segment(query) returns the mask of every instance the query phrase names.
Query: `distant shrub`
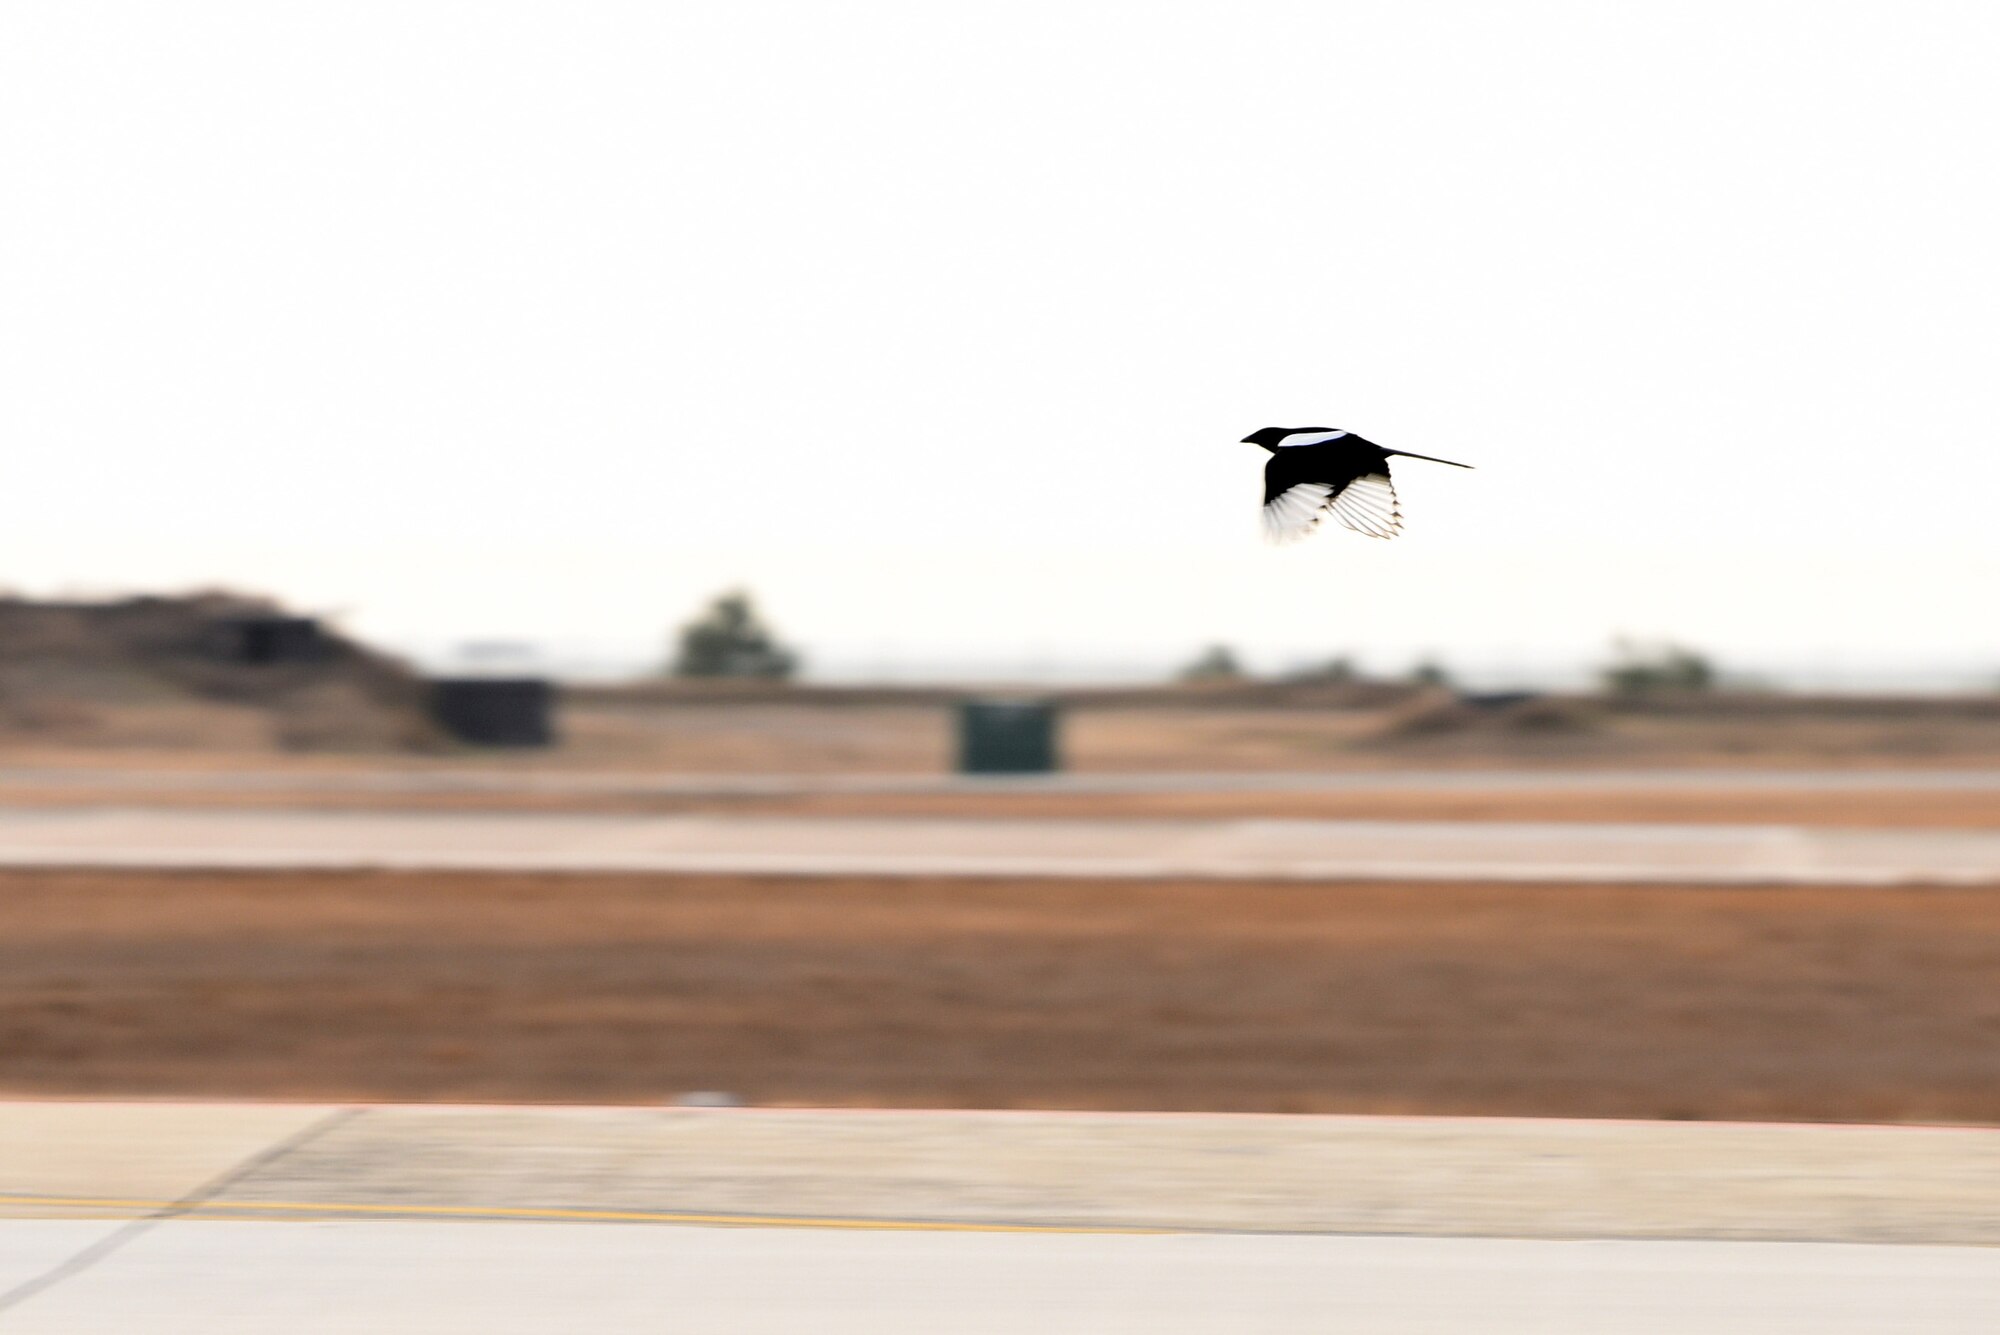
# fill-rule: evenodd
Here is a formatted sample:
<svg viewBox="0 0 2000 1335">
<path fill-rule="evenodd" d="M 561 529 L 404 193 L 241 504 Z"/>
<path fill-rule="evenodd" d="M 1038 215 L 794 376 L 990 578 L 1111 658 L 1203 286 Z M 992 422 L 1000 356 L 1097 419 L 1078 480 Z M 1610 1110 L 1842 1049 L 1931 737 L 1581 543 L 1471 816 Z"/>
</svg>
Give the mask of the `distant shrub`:
<svg viewBox="0 0 2000 1335">
<path fill-rule="evenodd" d="M 1353 683 L 1362 680 L 1362 675 L 1356 661 L 1350 656 L 1342 655 L 1318 664 L 1305 667 L 1286 674 L 1285 680 L 1305 684 L 1328 684 L 1337 685 Z"/>
<path fill-rule="evenodd" d="M 1424 660 L 1415 665 L 1408 674 L 1408 680 L 1414 685 L 1432 687 L 1452 688 L 1454 684 L 1452 677 L 1445 667 L 1434 660 Z"/>
<path fill-rule="evenodd" d="M 1189 683 L 1234 682 L 1244 680 L 1248 675 L 1230 646 L 1218 643 L 1211 645 L 1177 673 L 1178 680 Z"/>
<path fill-rule="evenodd" d="M 717 596 L 699 616 L 679 629 L 676 652 L 669 669 L 672 676 L 687 678 L 747 678 L 773 680 L 789 679 L 798 668 L 799 655 L 777 643 L 770 630 L 763 624 L 747 592 L 733 591 Z"/>
<path fill-rule="evenodd" d="M 1644 644 L 1621 640 L 1616 645 L 1617 658 L 1600 672 L 1600 680 L 1607 693 L 1627 697 L 1666 692 L 1697 692 L 1711 690 L 1716 683 L 1716 671 L 1711 661 L 1700 653 L 1672 643 Z"/>
</svg>

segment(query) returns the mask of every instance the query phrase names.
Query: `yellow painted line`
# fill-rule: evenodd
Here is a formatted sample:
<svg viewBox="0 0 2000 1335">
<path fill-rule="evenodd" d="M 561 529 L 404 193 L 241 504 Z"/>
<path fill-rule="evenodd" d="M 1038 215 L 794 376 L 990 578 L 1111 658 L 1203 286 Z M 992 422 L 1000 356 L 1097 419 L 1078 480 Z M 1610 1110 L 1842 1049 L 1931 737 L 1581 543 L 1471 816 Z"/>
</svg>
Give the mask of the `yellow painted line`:
<svg viewBox="0 0 2000 1335">
<path fill-rule="evenodd" d="M 361 1203 L 287 1202 L 209 1200 L 195 1203 L 117 1198 L 0 1195 L 0 1206 L 207 1213 L 212 1212 L 271 1212 L 328 1216 L 359 1215 L 661 1223 L 692 1225 L 834 1229 L 865 1231 L 926 1231 L 992 1233 L 1122 1235 L 1164 1235 L 1178 1230 L 1145 1227 L 1079 1226 L 752 1215 L 514 1207 L 400 1205 Z"/>
</svg>

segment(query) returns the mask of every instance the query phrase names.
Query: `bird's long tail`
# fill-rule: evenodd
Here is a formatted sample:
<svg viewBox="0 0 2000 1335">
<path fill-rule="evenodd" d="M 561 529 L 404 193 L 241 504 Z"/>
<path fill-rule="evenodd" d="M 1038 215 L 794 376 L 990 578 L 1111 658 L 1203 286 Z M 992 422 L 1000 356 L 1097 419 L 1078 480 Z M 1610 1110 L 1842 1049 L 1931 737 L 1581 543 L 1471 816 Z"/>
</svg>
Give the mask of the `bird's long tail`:
<svg viewBox="0 0 2000 1335">
<path fill-rule="evenodd" d="M 1393 456 L 1408 457 L 1463 468 L 1470 469 L 1474 466 L 1429 456 L 1398 450 L 1388 450 L 1384 453 Z"/>
</svg>

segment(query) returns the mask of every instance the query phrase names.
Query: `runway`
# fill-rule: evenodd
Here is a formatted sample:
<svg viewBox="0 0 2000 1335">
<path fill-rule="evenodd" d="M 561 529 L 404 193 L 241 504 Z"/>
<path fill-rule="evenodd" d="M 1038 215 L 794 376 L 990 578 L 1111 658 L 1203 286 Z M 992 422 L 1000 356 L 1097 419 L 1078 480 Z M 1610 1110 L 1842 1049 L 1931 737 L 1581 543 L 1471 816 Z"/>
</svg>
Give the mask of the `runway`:
<svg viewBox="0 0 2000 1335">
<path fill-rule="evenodd" d="M 1329 1234 L 1568 1239 L 1783 1241 L 2000 1246 L 2000 1129 L 1499 1118 L 495 1105 L 19 1101 L 0 1104 L 0 1217 L 190 1217 L 327 1221 L 383 1218 L 709 1224 L 750 1221 L 886 1229 Z"/>
<path fill-rule="evenodd" d="M 854 1235 L 808 1230 L 655 1229 L 575 1224 L 271 1224 L 170 1221 L 3 1318 L 10 1335 L 154 1335 L 529 1332 L 560 1330 L 857 1335 L 1046 1335 L 1193 1335 L 1477 1332 L 1481 1335 L 1753 1335 L 1795 1331 L 1824 1335 L 1986 1335 L 2000 1300 L 2000 1254 L 1986 1249 L 1722 1243 L 1518 1242 L 1491 1240 L 1237 1236 L 1132 1237 L 915 1233 Z M 104 1225 L 0 1223 L 0 1270 L 33 1267 L 91 1242 Z"/>
<path fill-rule="evenodd" d="M 238 868 L 384 868 L 426 870 L 1165 878 L 1169 877 L 1637 882 L 1705 884 L 2000 884 L 2000 832 L 1824 829 L 1798 826 L 1497 822 L 1142 819 L 1094 820 L 747 816 L 169 809 L 52 806 L 0 809 L 0 866 Z"/>
<path fill-rule="evenodd" d="M 0 1103 L 0 1325 L 10 1332 L 537 1331 L 550 1329 L 889 1332 L 1533 1332 L 1537 1335 L 1629 1335 L 1674 1332 L 1986 1332 L 2000 1300 L 2000 1225 L 1990 1208 L 2000 1181 L 2000 1134 L 1993 1130 L 1463 1119 L 301 1105 Z"/>
</svg>

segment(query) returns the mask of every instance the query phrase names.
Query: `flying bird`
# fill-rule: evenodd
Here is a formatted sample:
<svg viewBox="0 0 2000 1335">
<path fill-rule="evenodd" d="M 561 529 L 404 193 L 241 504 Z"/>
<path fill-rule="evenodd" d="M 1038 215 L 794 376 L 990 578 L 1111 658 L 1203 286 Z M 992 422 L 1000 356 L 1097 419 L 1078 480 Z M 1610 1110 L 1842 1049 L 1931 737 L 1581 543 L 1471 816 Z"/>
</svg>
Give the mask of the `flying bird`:
<svg viewBox="0 0 2000 1335">
<path fill-rule="evenodd" d="M 1285 428 L 1270 427 L 1258 430 L 1242 440 L 1268 450 L 1262 515 L 1266 536 L 1275 543 L 1296 540 L 1313 531 L 1328 512 L 1344 526 L 1372 537 L 1391 538 L 1401 530 L 1402 518 L 1388 463 L 1390 456 L 1410 457 L 1467 469 L 1472 466 L 1382 447 L 1350 431 L 1321 427 Z"/>
</svg>

